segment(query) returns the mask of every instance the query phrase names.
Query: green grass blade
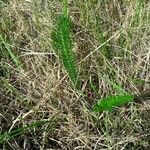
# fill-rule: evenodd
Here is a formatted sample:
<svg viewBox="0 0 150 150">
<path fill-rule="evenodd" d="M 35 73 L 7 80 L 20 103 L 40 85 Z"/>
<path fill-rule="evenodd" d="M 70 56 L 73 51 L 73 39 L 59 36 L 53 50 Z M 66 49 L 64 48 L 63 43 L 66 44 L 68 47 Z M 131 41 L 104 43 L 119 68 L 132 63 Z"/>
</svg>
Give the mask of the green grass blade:
<svg viewBox="0 0 150 150">
<path fill-rule="evenodd" d="M 134 100 L 134 96 L 132 95 L 126 94 L 128 95 L 109 96 L 101 99 L 93 106 L 93 111 L 95 112 L 99 112 L 108 111 L 106 110 L 110 111 L 115 107 L 121 106 L 128 103 L 133 101 Z"/>
<path fill-rule="evenodd" d="M 115 92 L 118 92 L 116 93 L 120 95 L 123 94 L 128 94 L 122 87 L 122 86 L 118 84 L 120 83 L 117 83 L 113 82 L 105 77 L 101 77 L 101 78 L 109 83 L 115 90 Z"/>
<path fill-rule="evenodd" d="M 0 135 L 0 143 L 3 143 L 4 142 L 12 139 L 19 135 L 23 134 L 24 133 L 28 130 L 30 129 L 30 130 L 35 128 L 37 127 L 41 127 L 41 126 L 52 122 L 50 121 L 38 121 L 36 122 L 30 124 L 30 125 L 23 127 L 21 127 L 9 132 L 6 132 Z"/>
<path fill-rule="evenodd" d="M 24 100 L 23 94 L 22 96 L 21 94 L 9 81 L 5 79 L 2 79 L 0 82 L 2 86 L 3 84 L 3 87 L 7 89 L 9 91 L 14 95 L 16 96 L 14 97 L 18 97 L 19 100 Z"/>
<path fill-rule="evenodd" d="M 4 47 L 7 51 L 11 58 L 15 64 L 19 69 L 23 69 L 21 67 L 21 63 L 18 57 L 16 56 L 11 48 L 5 39 L 6 38 L 2 38 L 4 37 L 0 34 L 0 45 L 4 45 Z M 1 46 L 1 53 L 3 53 L 3 50 Z"/>
</svg>

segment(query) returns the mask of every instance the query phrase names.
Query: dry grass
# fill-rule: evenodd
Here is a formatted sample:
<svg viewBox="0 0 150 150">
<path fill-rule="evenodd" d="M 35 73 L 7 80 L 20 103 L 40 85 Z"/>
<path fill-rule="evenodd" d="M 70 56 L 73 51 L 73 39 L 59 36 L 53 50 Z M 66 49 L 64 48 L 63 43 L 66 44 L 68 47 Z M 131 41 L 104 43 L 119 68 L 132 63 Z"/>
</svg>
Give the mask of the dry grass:
<svg viewBox="0 0 150 150">
<path fill-rule="evenodd" d="M 134 0 L 130 1 L 116 0 L 105 1 L 99 0 L 81 0 L 69 1 L 69 5 L 70 15 L 73 22 L 73 29 L 72 34 L 74 41 L 74 51 L 76 55 L 82 83 L 82 90 L 75 90 L 71 85 L 67 75 L 58 58 L 52 46 L 51 35 L 57 17 L 62 11 L 62 3 L 58 0 L 52 1 L 44 0 L 15 0 L 7 1 L 1 0 L 0 5 L 1 12 L 0 27 L 1 35 L 6 36 L 5 41 L 11 47 L 13 52 L 22 63 L 22 69 L 19 69 L 7 53 L 6 48 L 1 43 L 0 66 L 1 81 L 0 90 L 0 130 L 1 134 L 7 131 L 11 131 L 31 123 L 37 120 L 50 120 L 55 117 L 54 125 L 50 126 L 46 124 L 40 127 L 28 131 L 0 144 L 0 149 L 28 149 L 32 150 L 36 149 L 73 150 L 100 150 L 104 149 L 117 150 L 146 150 L 150 149 L 150 121 L 149 117 L 150 113 L 150 37 L 150 2 L 146 0 Z M 91 111 L 92 105 L 101 97 L 108 95 L 116 94 L 117 92 L 112 83 L 122 86 L 126 91 L 139 96 L 136 102 L 114 110 L 114 112 L 95 114 Z M 91 82 L 95 89 L 91 88 Z"/>
</svg>

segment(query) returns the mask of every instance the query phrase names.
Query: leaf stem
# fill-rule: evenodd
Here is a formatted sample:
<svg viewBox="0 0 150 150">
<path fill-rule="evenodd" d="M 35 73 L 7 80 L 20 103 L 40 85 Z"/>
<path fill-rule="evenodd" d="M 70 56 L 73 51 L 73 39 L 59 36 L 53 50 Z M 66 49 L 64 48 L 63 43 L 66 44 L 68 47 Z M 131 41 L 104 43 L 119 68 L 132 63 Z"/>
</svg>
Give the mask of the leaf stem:
<svg viewBox="0 0 150 150">
<path fill-rule="evenodd" d="M 66 18 L 68 15 L 68 9 L 67 4 L 67 0 L 63 0 L 63 13 Z"/>
</svg>

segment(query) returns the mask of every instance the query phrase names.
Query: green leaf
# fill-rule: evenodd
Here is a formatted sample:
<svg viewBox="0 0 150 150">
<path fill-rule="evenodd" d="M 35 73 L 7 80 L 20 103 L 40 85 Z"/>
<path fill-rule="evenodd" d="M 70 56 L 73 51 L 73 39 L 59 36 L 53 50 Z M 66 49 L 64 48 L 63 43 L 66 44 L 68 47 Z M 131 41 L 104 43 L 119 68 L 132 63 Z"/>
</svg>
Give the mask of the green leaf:
<svg viewBox="0 0 150 150">
<path fill-rule="evenodd" d="M 77 67 L 75 62 L 75 58 L 74 54 L 72 50 L 72 46 L 71 31 L 71 22 L 69 17 L 64 15 L 61 15 L 58 20 L 55 30 L 52 32 L 52 36 L 53 44 L 54 48 L 56 49 L 59 56 L 73 84 L 77 87 L 79 86 L 78 73 Z"/>
<path fill-rule="evenodd" d="M 52 123 L 54 122 L 46 120 L 44 121 L 39 121 L 31 123 L 31 124 L 24 127 L 21 127 L 16 129 L 9 132 L 6 132 L 2 134 L 0 134 L 0 143 L 3 143 L 4 142 L 12 139 L 19 135 L 23 134 L 27 131 L 32 129 L 33 130 L 35 128 L 43 126 L 43 125 Z"/>
<path fill-rule="evenodd" d="M 121 106 L 128 103 L 133 101 L 134 100 L 134 96 L 132 95 L 127 94 L 125 95 L 111 96 L 105 97 L 101 99 L 93 106 L 93 111 L 95 112 L 97 112 L 108 111 L 106 110 L 110 111 L 115 107 Z"/>
</svg>

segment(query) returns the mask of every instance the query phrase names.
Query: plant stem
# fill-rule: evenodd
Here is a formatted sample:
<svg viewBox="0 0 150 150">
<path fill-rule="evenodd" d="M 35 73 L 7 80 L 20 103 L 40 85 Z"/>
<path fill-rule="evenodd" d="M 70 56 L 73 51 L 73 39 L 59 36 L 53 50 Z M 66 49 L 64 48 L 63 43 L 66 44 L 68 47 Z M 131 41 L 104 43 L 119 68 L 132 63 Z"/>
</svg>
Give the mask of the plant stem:
<svg viewBox="0 0 150 150">
<path fill-rule="evenodd" d="M 63 0 L 63 13 L 66 18 L 68 15 L 68 9 L 67 4 L 67 0 Z"/>
</svg>

